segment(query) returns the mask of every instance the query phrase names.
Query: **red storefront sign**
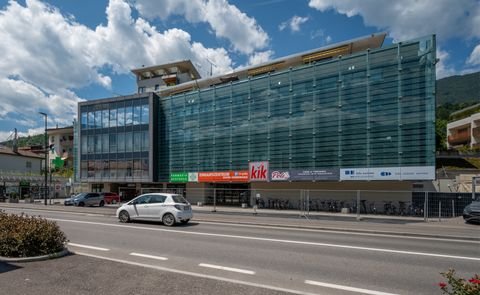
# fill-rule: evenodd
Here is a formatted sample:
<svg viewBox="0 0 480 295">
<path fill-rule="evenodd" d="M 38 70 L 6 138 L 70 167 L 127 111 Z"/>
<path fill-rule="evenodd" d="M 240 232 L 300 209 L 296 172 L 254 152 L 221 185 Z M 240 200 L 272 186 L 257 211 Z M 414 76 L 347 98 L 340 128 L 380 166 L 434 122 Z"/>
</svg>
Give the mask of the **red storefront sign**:
<svg viewBox="0 0 480 295">
<path fill-rule="evenodd" d="M 249 175 L 250 181 L 268 181 L 269 173 L 269 162 L 267 161 L 263 161 L 261 162 L 250 162 L 249 165 Z"/>
<path fill-rule="evenodd" d="M 249 178 L 249 174 L 247 170 L 242 170 L 240 171 L 236 171 L 214 172 L 198 172 L 198 182 L 239 182 L 243 183 L 248 182 Z"/>
</svg>

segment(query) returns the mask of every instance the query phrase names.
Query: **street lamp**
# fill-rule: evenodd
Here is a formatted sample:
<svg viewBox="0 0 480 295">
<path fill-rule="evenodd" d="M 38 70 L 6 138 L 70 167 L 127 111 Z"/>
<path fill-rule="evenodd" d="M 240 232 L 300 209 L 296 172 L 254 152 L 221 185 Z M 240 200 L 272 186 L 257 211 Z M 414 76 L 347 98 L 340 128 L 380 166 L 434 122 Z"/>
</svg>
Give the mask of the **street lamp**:
<svg viewBox="0 0 480 295">
<path fill-rule="evenodd" d="M 47 173 L 48 153 L 48 147 L 47 128 L 47 120 L 48 116 L 47 114 L 43 112 L 39 112 L 39 114 L 43 115 L 45 120 L 44 140 L 44 144 L 45 162 L 45 168 L 44 166 L 45 172 L 44 192 L 44 205 L 47 205 L 47 192 L 48 188 L 47 183 Z"/>
</svg>

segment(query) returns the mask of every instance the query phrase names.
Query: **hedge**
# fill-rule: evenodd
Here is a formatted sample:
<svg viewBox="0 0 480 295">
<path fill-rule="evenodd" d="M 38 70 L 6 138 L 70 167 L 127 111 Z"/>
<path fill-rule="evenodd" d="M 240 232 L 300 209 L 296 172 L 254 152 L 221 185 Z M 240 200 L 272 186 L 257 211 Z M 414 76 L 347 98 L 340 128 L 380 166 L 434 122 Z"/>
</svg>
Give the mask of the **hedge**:
<svg viewBox="0 0 480 295">
<path fill-rule="evenodd" d="M 52 254 L 63 250 L 68 240 L 57 224 L 44 218 L 33 216 L 29 216 L 22 213 L 21 215 L 10 214 L 0 211 L 0 256 L 7 257 L 31 257 Z"/>
</svg>

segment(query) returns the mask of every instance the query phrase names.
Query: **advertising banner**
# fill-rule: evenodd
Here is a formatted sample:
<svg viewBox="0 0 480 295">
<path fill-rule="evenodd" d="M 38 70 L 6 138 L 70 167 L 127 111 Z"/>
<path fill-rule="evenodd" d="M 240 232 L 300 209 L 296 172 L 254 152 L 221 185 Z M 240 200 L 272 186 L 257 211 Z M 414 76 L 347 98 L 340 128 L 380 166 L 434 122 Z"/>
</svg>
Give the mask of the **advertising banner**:
<svg viewBox="0 0 480 295">
<path fill-rule="evenodd" d="M 323 169 L 309 170 L 293 169 L 291 170 L 272 170 L 270 177 L 271 181 L 324 181 L 329 180 L 338 181 L 340 176 L 340 169 Z"/>
<path fill-rule="evenodd" d="M 243 182 L 248 182 L 249 178 L 248 171 L 244 170 L 240 171 L 236 171 L 214 172 L 198 172 L 198 182 L 240 182 L 245 183 Z"/>
<path fill-rule="evenodd" d="M 251 182 L 265 182 L 269 180 L 269 162 L 267 161 L 262 161 L 260 162 L 250 162 L 249 165 L 249 178 Z"/>
<path fill-rule="evenodd" d="M 415 166 L 413 167 L 386 167 L 364 168 L 352 168 L 340 169 L 340 180 L 431 180 L 435 179 L 435 166 Z"/>
<path fill-rule="evenodd" d="M 188 173 L 186 172 L 173 172 L 175 173 L 170 173 L 170 182 L 175 183 L 173 182 L 179 183 L 183 183 L 188 182 Z"/>
<path fill-rule="evenodd" d="M 270 177 L 271 181 L 290 181 L 290 175 L 289 171 L 277 170 L 273 170 L 271 173 Z"/>
</svg>

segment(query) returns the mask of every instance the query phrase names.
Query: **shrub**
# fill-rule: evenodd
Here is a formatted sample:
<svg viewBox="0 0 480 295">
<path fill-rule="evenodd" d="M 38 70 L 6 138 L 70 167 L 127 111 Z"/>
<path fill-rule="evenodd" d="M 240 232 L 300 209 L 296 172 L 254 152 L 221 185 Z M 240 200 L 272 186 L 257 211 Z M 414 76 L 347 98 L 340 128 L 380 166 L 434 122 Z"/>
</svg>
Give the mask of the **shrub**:
<svg viewBox="0 0 480 295">
<path fill-rule="evenodd" d="M 0 256 L 7 257 L 28 257 L 44 255 L 55 253 L 63 250 L 67 241 L 66 237 L 55 222 L 39 217 L 23 215 L 7 214 L 0 210 Z"/>
<path fill-rule="evenodd" d="M 476 295 L 480 294 L 480 277 L 477 273 L 470 279 L 467 282 L 465 279 L 456 277 L 454 268 L 449 270 L 450 271 L 440 274 L 447 279 L 447 283 L 441 282 L 438 284 L 443 294 L 456 295 Z"/>
</svg>

